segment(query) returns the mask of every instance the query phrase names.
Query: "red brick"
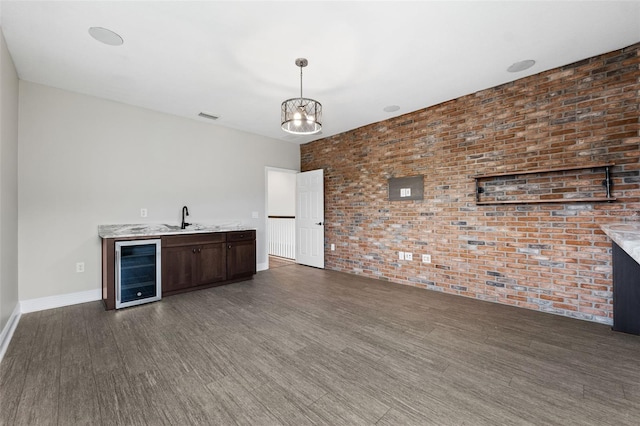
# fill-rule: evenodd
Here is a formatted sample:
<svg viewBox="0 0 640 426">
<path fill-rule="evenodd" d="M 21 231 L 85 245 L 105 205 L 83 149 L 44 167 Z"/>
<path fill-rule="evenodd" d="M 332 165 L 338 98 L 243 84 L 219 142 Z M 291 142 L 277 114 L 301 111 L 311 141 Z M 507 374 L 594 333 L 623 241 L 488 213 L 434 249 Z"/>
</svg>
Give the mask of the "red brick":
<svg viewBox="0 0 640 426">
<path fill-rule="evenodd" d="M 551 301 L 557 313 L 574 313 L 612 319 L 612 299 L 601 294 L 611 291 L 611 242 L 600 230 L 600 224 L 640 216 L 640 136 L 639 132 L 640 78 L 640 43 L 623 50 L 636 53 L 623 61 L 604 63 L 621 54 L 619 50 L 586 60 L 570 70 L 556 69 L 301 146 L 301 170 L 325 169 L 325 229 L 327 243 L 336 243 L 337 252 L 325 251 L 326 268 L 374 277 L 396 283 L 429 289 L 428 281 L 444 292 L 532 309 L 540 309 L 535 299 Z M 563 203 L 475 206 L 473 176 L 477 175 L 613 161 L 613 203 Z M 586 170 L 562 173 L 529 175 L 524 186 L 515 186 L 509 194 L 531 200 L 586 192 L 602 197 L 602 170 Z M 387 178 L 424 174 L 425 201 L 388 202 Z M 413 251 L 414 260 L 396 268 L 397 251 Z M 433 264 L 420 264 L 420 254 L 431 254 Z M 539 185 L 539 194 L 533 194 L 533 185 Z M 379 258 L 365 257 L 374 252 Z M 514 290 L 515 285 L 527 290 Z"/>
</svg>

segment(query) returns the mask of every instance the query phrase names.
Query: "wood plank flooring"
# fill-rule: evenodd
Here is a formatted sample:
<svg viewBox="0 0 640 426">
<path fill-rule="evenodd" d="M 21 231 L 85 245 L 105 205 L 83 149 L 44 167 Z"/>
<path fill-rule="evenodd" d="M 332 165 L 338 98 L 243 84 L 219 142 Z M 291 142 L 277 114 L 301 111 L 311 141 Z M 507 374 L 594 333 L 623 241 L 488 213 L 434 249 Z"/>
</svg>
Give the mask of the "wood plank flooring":
<svg viewBox="0 0 640 426">
<path fill-rule="evenodd" d="M 638 425 L 640 421 L 640 337 L 612 332 L 607 326 L 428 291 L 330 271 L 294 265 L 258 273 L 253 280 L 165 298 L 160 302 L 107 313 L 98 302 L 23 315 L 0 367 L 0 424 L 7 425 L 182 425 L 195 424 L 236 425 L 541 425 Z"/>
<path fill-rule="evenodd" d="M 295 260 L 269 255 L 269 269 L 270 269 L 287 266 L 295 265 Z"/>
</svg>

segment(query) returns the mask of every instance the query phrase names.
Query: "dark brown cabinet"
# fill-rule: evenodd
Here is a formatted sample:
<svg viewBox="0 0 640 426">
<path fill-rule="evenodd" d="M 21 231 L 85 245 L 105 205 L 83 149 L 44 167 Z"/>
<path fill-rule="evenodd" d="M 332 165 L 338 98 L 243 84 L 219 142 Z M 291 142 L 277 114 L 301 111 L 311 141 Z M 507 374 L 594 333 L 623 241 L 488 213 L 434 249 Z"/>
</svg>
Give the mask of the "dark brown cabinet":
<svg viewBox="0 0 640 426">
<path fill-rule="evenodd" d="M 249 277 L 256 273 L 256 258 L 255 231 L 241 231 L 237 232 L 231 232 L 227 234 L 227 247 L 226 266 L 228 279 L 235 279 L 245 277 Z"/>
<path fill-rule="evenodd" d="M 164 293 L 182 289 L 190 287 L 193 280 L 194 257 L 190 247 L 162 247 L 162 288 Z"/>
<path fill-rule="evenodd" d="M 197 268 L 196 281 L 201 284 L 223 281 L 227 279 L 225 248 L 225 243 L 219 244 L 208 244 L 204 245 L 198 249 L 198 264 Z"/>
<path fill-rule="evenodd" d="M 202 285 L 211 284 L 226 280 L 225 233 L 212 234 L 169 236 L 162 237 L 162 281 L 163 295 Z"/>
<path fill-rule="evenodd" d="M 638 335 L 640 334 L 640 265 L 618 245 L 612 242 L 613 268 L 613 330 Z"/>
<path fill-rule="evenodd" d="M 171 235 L 161 236 L 161 275 L 162 297 L 192 290 L 226 284 L 251 278 L 256 272 L 256 232 L 252 230 L 242 231 Z M 114 257 L 113 252 L 116 239 L 103 239 L 103 299 L 106 309 L 114 309 Z"/>
</svg>

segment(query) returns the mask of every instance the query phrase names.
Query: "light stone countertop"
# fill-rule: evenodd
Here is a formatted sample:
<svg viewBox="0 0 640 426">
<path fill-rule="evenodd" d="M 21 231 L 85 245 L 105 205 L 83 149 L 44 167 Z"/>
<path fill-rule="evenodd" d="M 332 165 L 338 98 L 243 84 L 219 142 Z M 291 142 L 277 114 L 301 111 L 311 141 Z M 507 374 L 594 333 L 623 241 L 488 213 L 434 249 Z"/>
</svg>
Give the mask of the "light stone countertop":
<svg viewBox="0 0 640 426">
<path fill-rule="evenodd" d="M 640 263 L 640 222 L 622 222 L 618 223 L 601 224 L 601 229 L 619 246 L 637 262 Z"/>
<path fill-rule="evenodd" d="M 256 229 L 238 224 L 224 224 L 220 225 L 198 224 L 191 224 L 185 230 L 180 229 L 180 225 L 156 224 L 117 224 L 113 225 L 98 225 L 98 235 L 102 238 L 112 238 L 143 237 L 169 235 L 191 234 L 235 231 L 254 230 Z"/>
</svg>

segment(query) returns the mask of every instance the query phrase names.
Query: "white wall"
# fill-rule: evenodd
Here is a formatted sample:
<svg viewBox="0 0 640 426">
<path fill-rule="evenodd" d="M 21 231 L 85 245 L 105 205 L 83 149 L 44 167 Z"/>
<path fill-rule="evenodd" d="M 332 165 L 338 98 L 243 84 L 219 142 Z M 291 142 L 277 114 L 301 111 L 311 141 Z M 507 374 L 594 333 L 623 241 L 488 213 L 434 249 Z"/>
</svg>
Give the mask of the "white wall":
<svg viewBox="0 0 640 426">
<path fill-rule="evenodd" d="M 98 224 L 133 223 L 179 223 L 181 207 L 187 204 L 191 214 L 189 222 L 220 223 L 235 221 L 258 229 L 258 264 L 266 263 L 265 226 L 265 166 L 293 169 L 299 167 L 299 146 L 206 123 L 199 122 L 27 82 L 20 81 L 19 222 L 20 300 L 98 289 L 100 285 L 100 241 L 97 235 Z M 75 273 L 75 262 L 85 262 L 86 273 Z M 147 208 L 149 217 L 140 219 L 140 208 Z M 260 219 L 250 218 L 253 211 L 259 212 Z"/>
<path fill-rule="evenodd" d="M 17 181 L 18 131 L 18 79 L 12 59 L 6 45 L 4 37 L 0 30 L 0 332 L 4 329 L 11 315 L 18 305 L 18 187 Z"/>
<path fill-rule="evenodd" d="M 273 216 L 295 216 L 296 177 L 296 173 L 274 170 L 268 170 L 268 215 Z"/>
</svg>

